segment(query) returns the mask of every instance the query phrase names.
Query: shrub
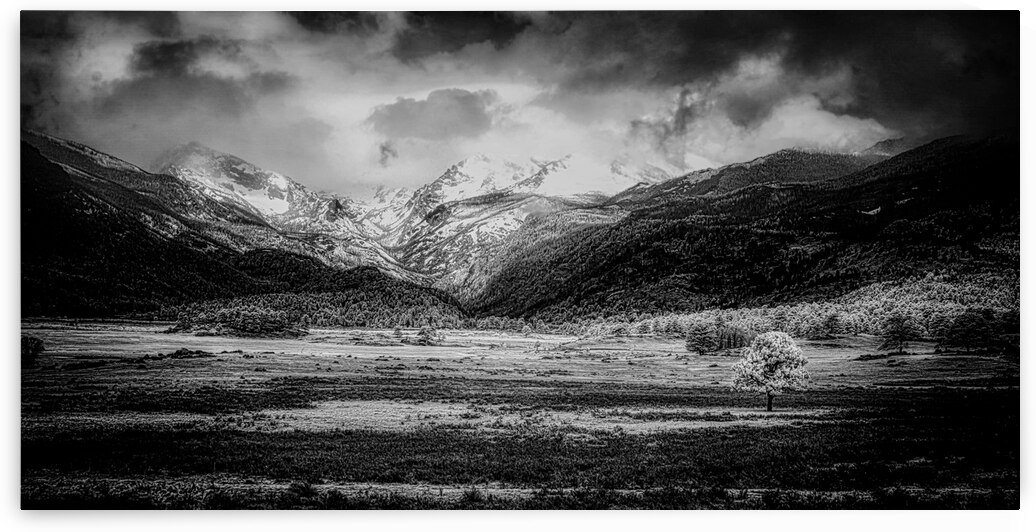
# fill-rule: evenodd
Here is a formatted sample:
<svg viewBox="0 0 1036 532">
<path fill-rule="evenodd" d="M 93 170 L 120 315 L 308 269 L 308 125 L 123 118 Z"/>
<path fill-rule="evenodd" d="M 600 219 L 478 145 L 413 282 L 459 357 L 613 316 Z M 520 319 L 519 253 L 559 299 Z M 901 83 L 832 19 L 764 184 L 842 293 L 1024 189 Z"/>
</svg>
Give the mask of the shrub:
<svg viewBox="0 0 1036 532">
<path fill-rule="evenodd" d="M 21 362 L 23 367 L 34 367 L 37 362 L 39 354 L 45 350 L 44 343 L 40 338 L 34 336 L 24 335 L 21 338 Z"/>
<path fill-rule="evenodd" d="M 444 335 L 434 328 L 429 326 L 423 326 L 418 332 L 414 344 L 419 345 L 439 345 L 445 340 Z"/>
<path fill-rule="evenodd" d="M 314 486 L 310 481 L 305 481 L 297 480 L 290 483 L 287 492 L 301 498 L 307 498 L 316 496 L 318 492 Z"/>
<path fill-rule="evenodd" d="M 974 349 L 990 348 L 997 342 L 997 335 L 995 330 L 993 313 L 989 310 L 982 311 L 970 309 L 956 317 L 946 330 L 942 343 L 946 347 L 962 348 L 966 352 L 970 352 Z"/>
</svg>

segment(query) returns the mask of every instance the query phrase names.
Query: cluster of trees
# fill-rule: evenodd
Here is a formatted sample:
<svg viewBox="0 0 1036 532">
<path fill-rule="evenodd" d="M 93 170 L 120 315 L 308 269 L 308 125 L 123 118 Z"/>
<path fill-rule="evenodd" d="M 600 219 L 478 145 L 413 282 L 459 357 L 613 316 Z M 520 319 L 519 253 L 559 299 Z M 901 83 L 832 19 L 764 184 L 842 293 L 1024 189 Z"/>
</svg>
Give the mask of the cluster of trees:
<svg viewBox="0 0 1036 532">
<path fill-rule="evenodd" d="M 689 313 L 630 314 L 579 323 L 581 330 L 590 335 L 625 335 L 652 334 L 672 336 L 686 336 L 695 322 L 722 323 L 750 331 L 761 332 L 775 330 L 784 331 L 796 337 L 821 338 L 839 334 L 865 334 L 882 335 L 890 315 L 909 315 L 916 337 L 941 338 L 950 333 L 957 318 L 970 310 L 985 312 L 992 321 L 1004 324 L 1006 334 L 1017 327 L 1020 300 L 1017 271 L 1010 275 L 922 276 L 899 282 L 885 282 L 875 283 L 828 301 L 786 305 L 715 309 Z"/>
<path fill-rule="evenodd" d="M 169 332 L 193 332 L 201 334 L 239 336 L 274 337 L 298 337 L 308 333 L 305 323 L 282 311 L 250 306 L 202 310 L 194 314 L 183 313 Z"/>
<path fill-rule="evenodd" d="M 997 349 L 1018 349 L 1018 313 L 998 313 L 988 309 L 972 309 L 968 308 L 957 314 L 933 334 L 926 334 L 917 317 L 902 311 L 891 312 L 881 320 L 880 326 L 873 333 L 883 339 L 879 349 L 897 353 L 907 352 L 910 342 L 922 340 L 936 340 L 939 349 L 956 349 L 968 352 L 976 352 Z M 695 315 L 688 319 L 684 330 L 687 351 L 704 355 L 719 351 L 749 346 L 759 335 L 775 331 L 785 332 L 777 327 L 778 322 L 761 320 L 750 323 L 743 321 L 737 326 L 723 320 L 722 314 L 711 321 Z M 841 334 L 843 330 L 838 315 L 832 313 L 825 321 L 824 331 L 830 335 Z"/>
<path fill-rule="evenodd" d="M 422 326 L 413 339 L 404 339 L 405 342 L 415 345 L 433 346 L 442 344 L 445 340 L 445 336 L 439 331 L 433 327 L 427 326 Z"/>
<path fill-rule="evenodd" d="M 456 306 L 448 304 L 430 292 L 415 291 L 400 287 L 378 290 L 370 290 L 363 287 L 333 292 L 307 293 L 282 293 L 264 294 L 192 303 L 175 309 L 168 309 L 168 313 L 176 311 L 178 321 L 197 321 L 202 316 L 211 316 L 221 312 L 246 313 L 254 310 L 261 311 L 273 316 L 282 316 L 286 320 L 304 327 L 366 327 L 379 328 L 431 326 L 437 328 L 458 328 L 464 325 L 464 317 Z"/>
<path fill-rule="evenodd" d="M 999 314 L 989 309 L 967 309 L 957 315 L 938 331 L 936 335 L 926 337 L 937 340 L 939 349 L 948 349 L 961 350 L 968 353 L 995 350 L 1017 350 L 1019 325 L 1017 313 Z M 895 312 L 887 317 L 883 323 L 881 334 L 882 342 L 880 349 L 898 353 L 906 352 L 910 342 L 926 338 L 914 317 L 903 312 Z"/>
<path fill-rule="evenodd" d="M 456 302 L 441 292 L 388 277 L 375 269 L 367 267 L 344 270 L 330 268 L 311 258 L 273 250 L 262 250 L 245 253 L 235 261 L 235 269 L 262 283 L 262 287 L 249 294 L 164 306 L 152 314 L 153 318 L 189 323 L 198 322 L 224 311 L 233 314 L 250 314 L 261 313 L 274 319 L 282 319 L 300 328 L 317 327 L 419 327 L 425 325 L 436 327 L 460 327 L 465 317 Z"/>
<path fill-rule="evenodd" d="M 873 284 L 828 302 L 753 308 L 713 309 L 695 313 L 637 314 L 579 323 L 580 332 L 589 336 L 653 335 L 685 338 L 688 351 L 704 354 L 748 346 L 758 334 L 780 330 L 796 337 L 819 339 L 845 334 L 870 334 L 883 338 L 882 349 L 897 352 L 906 350 L 910 342 L 924 339 L 937 341 L 940 348 L 968 351 L 1017 348 L 1019 327 L 1019 287 L 1016 273 L 1012 276 L 971 276 L 957 277 L 927 275 L 897 283 L 887 282 Z"/>
<path fill-rule="evenodd" d="M 727 323 L 722 317 L 718 317 L 712 322 L 699 318 L 690 321 L 686 334 L 686 347 L 688 351 L 704 355 L 717 351 L 741 348 L 750 345 L 755 339 L 759 332 L 753 329 L 736 324 Z"/>
</svg>

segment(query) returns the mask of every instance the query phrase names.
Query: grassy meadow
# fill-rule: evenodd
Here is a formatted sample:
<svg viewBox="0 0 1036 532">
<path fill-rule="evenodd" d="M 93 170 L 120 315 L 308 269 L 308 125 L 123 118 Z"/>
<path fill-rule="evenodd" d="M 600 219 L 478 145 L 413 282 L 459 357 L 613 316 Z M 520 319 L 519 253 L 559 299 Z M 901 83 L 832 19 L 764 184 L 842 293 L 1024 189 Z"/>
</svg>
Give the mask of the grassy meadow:
<svg viewBox="0 0 1036 532">
<path fill-rule="evenodd" d="M 602 338 L 452 330 L 440 346 L 407 345 L 389 330 L 316 330 L 300 339 L 237 339 L 164 333 L 162 324 L 23 322 L 23 333 L 43 338 L 46 348 L 35 367 L 22 369 L 22 508 L 317 508 L 322 509 L 793 508 L 1017 508 L 1019 480 L 1019 376 L 1017 355 L 935 352 L 933 344 L 913 343 L 908 354 L 887 356 L 878 351 L 879 339 L 863 335 L 798 341 L 809 361 L 812 389 L 778 396 L 770 413 L 763 396 L 730 390 L 734 354 L 688 354 L 681 339 L 654 337 Z"/>
</svg>

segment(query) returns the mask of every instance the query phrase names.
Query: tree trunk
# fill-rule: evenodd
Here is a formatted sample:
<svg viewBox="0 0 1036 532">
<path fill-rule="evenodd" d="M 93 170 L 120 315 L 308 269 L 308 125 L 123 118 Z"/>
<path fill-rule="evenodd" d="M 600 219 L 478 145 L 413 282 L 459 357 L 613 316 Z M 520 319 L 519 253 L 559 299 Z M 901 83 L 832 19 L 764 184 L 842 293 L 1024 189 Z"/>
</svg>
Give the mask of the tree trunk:
<svg viewBox="0 0 1036 532">
<path fill-rule="evenodd" d="M 767 410 L 768 412 L 772 412 L 773 395 L 769 392 L 767 392 Z"/>
</svg>

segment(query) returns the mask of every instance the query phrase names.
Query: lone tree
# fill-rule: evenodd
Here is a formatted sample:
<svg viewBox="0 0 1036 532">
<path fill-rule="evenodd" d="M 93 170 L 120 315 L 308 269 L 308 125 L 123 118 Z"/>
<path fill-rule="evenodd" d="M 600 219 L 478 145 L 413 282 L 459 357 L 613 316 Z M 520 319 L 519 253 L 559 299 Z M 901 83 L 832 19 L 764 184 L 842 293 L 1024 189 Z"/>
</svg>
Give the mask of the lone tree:
<svg viewBox="0 0 1036 532">
<path fill-rule="evenodd" d="M 803 389 L 807 384 L 810 375 L 802 368 L 807 364 L 807 360 L 788 334 L 781 332 L 769 332 L 757 336 L 751 346 L 747 348 L 742 359 L 733 366 L 735 376 L 733 386 L 735 390 L 762 391 L 766 393 L 767 401 L 767 411 L 772 411 L 773 396 L 781 394 L 785 389 Z"/>
<path fill-rule="evenodd" d="M 687 331 L 686 344 L 686 349 L 690 352 L 696 352 L 700 355 L 704 355 L 713 352 L 717 349 L 717 331 L 713 325 L 703 320 L 699 320 L 690 324 Z"/>
<path fill-rule="evenodd" d="M 908 342 L 916 339 L 919 335 L 916 325 L 911 317 L 901 312 L 897 312 L 887 317 L 883 323 L 882 328 L 882 343 L 878 348 L 882 350 L 891 350 L 895 353 L 905 353 Z"/>
</svg>

